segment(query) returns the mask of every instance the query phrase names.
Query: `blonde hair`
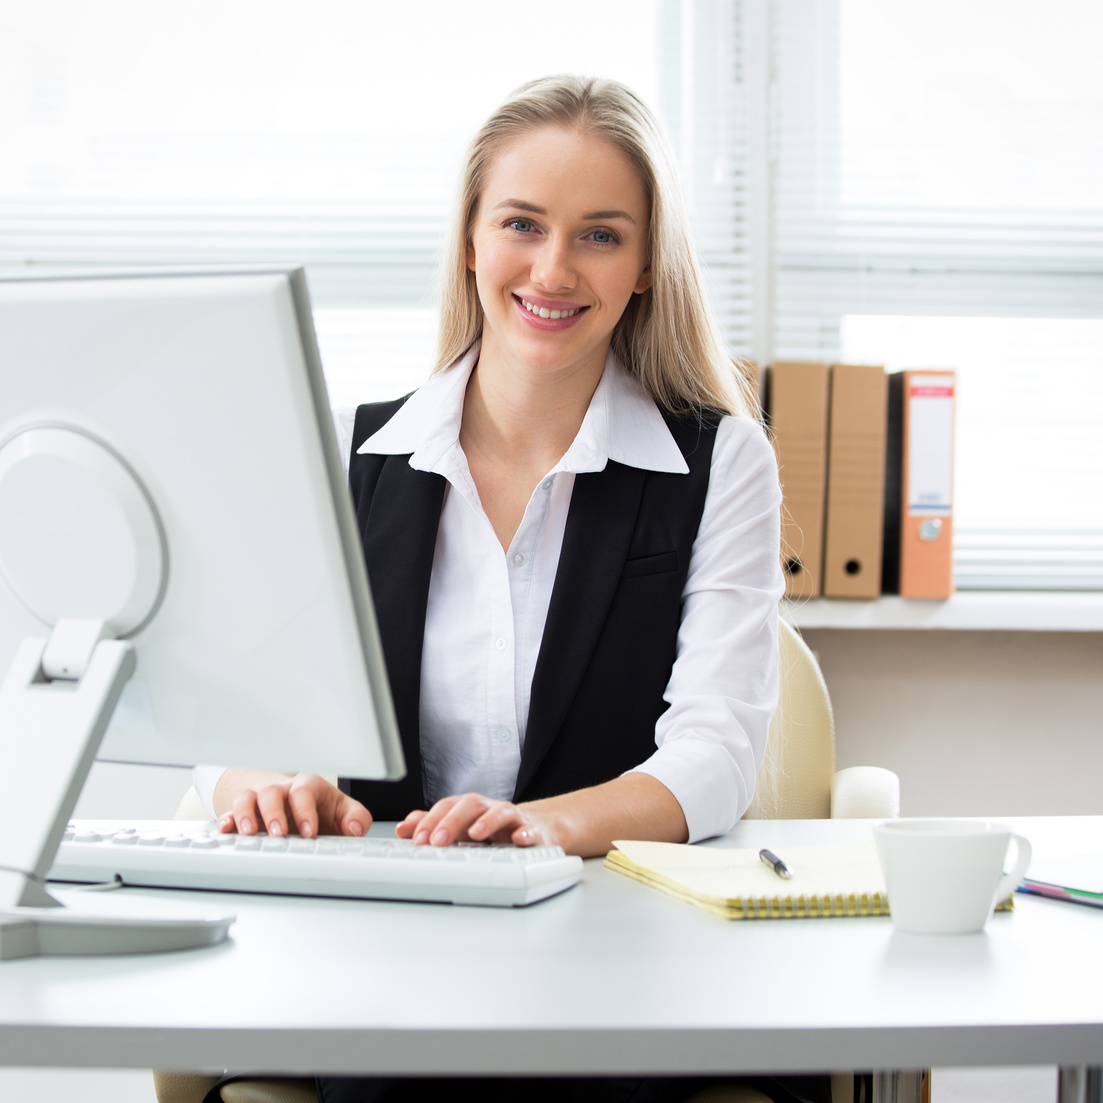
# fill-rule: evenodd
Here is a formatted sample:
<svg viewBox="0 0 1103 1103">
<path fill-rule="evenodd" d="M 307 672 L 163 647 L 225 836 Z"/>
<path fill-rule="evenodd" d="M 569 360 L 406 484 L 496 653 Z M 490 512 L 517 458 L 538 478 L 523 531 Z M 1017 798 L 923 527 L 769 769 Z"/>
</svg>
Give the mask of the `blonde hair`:
<svg viewBox="0 0 1103 1103">
<path fill-rule="evenodd" d="M 545 126 L 575 127 L 601 138 L 618 148 L 633 164 L 644 187 L 650 210 L 648 254 L 653 286 L 633 296 L 613 331 L 612 351 L 659 405 L 673 411 L 712 409 L 744 416 L 758 417 L 757 391 L 745 366 L 728 355 L 706 299 L 671 150 L 656 117 L 629 89 L 615 81 L 564 75 L 538 79 L 520 87 L 492 114 L 469 145 L 450 234 L 441 266 L 440 323 L 435 371 L 445 370 L 468 351 L 481 334 L 484 320 L 473 274 L 467 266 L 467 248 L 482 191 L 495 156 L 512 139 Z"/>
</svg>

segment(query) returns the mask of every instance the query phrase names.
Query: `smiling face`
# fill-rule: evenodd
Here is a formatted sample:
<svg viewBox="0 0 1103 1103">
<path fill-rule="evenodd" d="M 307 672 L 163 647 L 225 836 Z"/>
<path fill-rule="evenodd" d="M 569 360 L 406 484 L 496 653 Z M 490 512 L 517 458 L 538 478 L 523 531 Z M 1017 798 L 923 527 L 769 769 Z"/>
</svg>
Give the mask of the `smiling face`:
<svg viewBox="0 0 1103 1103">
<path fill-rule="evenodd" d="M 509 141 L 492 161 L 473 221 L 466 262 L 474 273 L 485 320 L 480 364 L 507 363 L 515 369 L 545 373 L 587 371 L 596 381 L 604 365 L 614 328 L 634 292 L 644 292 L 652 283 L 647 259 L 649 209 L 643 185 L 629 159 L 608 141 L 576 130 L 549 125 Z"/>
</svg>

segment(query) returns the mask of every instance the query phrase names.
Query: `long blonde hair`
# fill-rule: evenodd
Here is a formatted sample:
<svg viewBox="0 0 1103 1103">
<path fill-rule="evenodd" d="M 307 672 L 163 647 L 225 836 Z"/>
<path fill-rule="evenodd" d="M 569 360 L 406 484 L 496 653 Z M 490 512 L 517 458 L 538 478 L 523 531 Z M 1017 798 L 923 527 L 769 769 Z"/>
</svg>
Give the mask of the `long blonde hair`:
<svg viewBox="0 0 1103 1103">
<path fill-rule="evenodd" d="M 441 266 L 440 323 L 435 371 L 445 370 L 468 351 L 481 334 L 484 319 L 474 277 L 467 265 L 467 250 L 478 205 L 493 159 L 509 140 L 545 126 L 577 127 L 609 142 L 629 158 L 642 181 L 650 208 L 648 257 L 653 281 L 650 289 L 633 296 L 613 332 L 612 349 L 621 363 L 660 405 L 672 411 L 712 409 L 745 416 L 757 416 L 757 393 L 744 366 L 728 355 L 706 299 L 671 150 L 658 121 L 642 101 L 616 81 L 565 75 L 537 79 L 518 88 L 490 117 L 469 145 L 450 234 Z"/>
</svg>

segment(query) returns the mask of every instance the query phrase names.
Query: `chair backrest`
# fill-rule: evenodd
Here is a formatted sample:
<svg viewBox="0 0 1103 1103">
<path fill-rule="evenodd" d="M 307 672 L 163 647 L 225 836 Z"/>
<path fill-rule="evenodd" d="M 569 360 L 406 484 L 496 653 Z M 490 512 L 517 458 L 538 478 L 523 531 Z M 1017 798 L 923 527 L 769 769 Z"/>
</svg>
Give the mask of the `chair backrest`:
<svg viewBox="0 0 1103 1103">
<path fill-rule="evenodd" d="M 754 799 L 744 818 L 759 819 L 829 818 L 831 814 L 831 786 L 836 764 L 834 719 L 829 694 L 816 658 L 795 629 L 782 619 L 779 623 L 779 703 L 771 724 L 764 761 L 757 780 Z"/>
</svg>

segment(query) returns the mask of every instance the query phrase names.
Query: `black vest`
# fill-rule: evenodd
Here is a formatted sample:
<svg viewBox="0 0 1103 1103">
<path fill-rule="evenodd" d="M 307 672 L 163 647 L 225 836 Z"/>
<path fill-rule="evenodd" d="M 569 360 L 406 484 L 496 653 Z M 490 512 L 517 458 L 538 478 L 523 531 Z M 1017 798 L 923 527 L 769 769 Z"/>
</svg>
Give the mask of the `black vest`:
<svg viewBox="0 0 1103 1103">
<path fill-rule="evenodd" d="M 653 754 L 656 721 L 668 706 L 663 697 L 675 658 L 684 584 L 707 493 L 717 417 L 663 415 L 690 469 L 689 474 L 652 473 L 610 461 L 602 472 L 577 474 L 568 515 L 561 554 L 533 679 L 526 735 L 513 800 L 522 801 L 552 796 L 611 780 Z M 341 779 L 341 788 L 363 802 L 377 820 L 402 820 L 412 809 L 428 807 L 423 793 L 419 731 L 419 703 L 423 636 L 432 565 L 446 481 L 442 476 L 410 468 L 408 455 L 357 455 L 358 447 L 393 416 L 403 401 L 361 406 L 356 415 L 349 477 L 407 768 L 407 776 L 397 783 Z"/>
</svg>

